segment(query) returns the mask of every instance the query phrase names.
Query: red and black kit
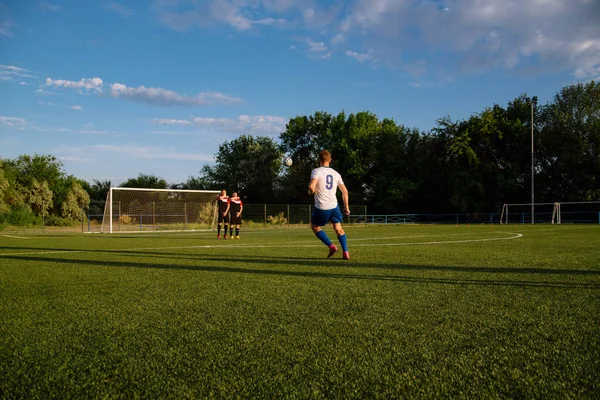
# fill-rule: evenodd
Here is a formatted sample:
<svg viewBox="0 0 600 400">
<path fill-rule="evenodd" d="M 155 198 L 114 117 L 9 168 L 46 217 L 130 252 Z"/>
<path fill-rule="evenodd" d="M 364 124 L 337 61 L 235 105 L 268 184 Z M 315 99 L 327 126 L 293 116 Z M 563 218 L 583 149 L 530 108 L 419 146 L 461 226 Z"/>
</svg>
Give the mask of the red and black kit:
<svg viewBox="0 0 600 400">
<path fill-rule="evenodd" d="M 232 196 L 229 200 L 230 207 L 231 223 L 230 221 L 231 226 L 236 225 L 241 225 L 242 219 L 241 212 L 239 216 L 236 216 L 238 212 L 242 210 L 243 206 L 241 198 L 237 197 L 233 198 Z"/>
<path fill-rule="evenodd" d="M 227 209 L 229 202 L 229 197 L 225 196 L 219 196 L 217 197 L 218 207 L 218 222 L 229 222 L 229 215 L 227 214 L 223 215 L 227 210 Z"/>
</svg>

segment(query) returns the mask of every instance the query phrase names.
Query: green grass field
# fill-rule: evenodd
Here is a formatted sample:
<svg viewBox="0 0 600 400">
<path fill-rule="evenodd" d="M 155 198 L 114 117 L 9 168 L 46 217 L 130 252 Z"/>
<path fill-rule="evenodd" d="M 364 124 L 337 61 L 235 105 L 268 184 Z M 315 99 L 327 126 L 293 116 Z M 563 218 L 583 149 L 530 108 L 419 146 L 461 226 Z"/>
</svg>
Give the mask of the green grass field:
<svg viewBox="0 0 600 400">
<path fill-rule="evenodd" d="M 387 226 L 346 228 L 352 260 L 341 260 L 341 252 L 327 260 L 327 250 L 308 229 L 242 229 L 240 241 L 217 241 L 213 232 L 112 235 L 104 234 L 0 234 L 0 398 L 150 398 L 312 398 L 541 398 L 600 398 L 600 226 L 555 225 Z"/>
</svg>

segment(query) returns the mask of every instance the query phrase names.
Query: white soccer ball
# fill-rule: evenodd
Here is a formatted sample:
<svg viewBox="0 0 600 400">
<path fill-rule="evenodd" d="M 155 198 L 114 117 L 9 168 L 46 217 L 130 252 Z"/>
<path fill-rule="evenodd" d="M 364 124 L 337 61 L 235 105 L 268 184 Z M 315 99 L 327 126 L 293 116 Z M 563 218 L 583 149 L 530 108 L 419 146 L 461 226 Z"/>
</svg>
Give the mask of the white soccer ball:
<svg viewBox="0 0 600 400">
<path fill-rule="evenodd" d="M 283 160 L 283 164 L 287 167 L 291 167 L 293 163 L 292 159 L 289 157 L 284 157 Z"/>
</svg>

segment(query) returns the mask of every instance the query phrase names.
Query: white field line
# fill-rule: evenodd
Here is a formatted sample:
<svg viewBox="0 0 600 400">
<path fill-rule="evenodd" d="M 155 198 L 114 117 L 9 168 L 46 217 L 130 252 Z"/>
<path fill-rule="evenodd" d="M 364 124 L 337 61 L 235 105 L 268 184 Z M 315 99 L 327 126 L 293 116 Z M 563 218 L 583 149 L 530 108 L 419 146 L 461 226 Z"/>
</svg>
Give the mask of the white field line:
<svg viewBox="0 0 600 400">
<path fill-rule="evenodd" d="M 587 229 L 599 229 L 600 227 L 600 223 L 599 225 L 587 226 L 566 227 L 562 227 L 558 226 L 554 228 L 538 229 L 537 229 L 533 232 L 550 231 L 566 230 Z"/>
<path fill-rule="evenodd" d="M 28 239 L 28 237 L 17 236 L 11 235 L 3 235 L 1 236 L 10 238 L 23 239 Z"/>
<path fill-rule="evenodd" d="M 392 246 L 427 245 L 447 244 L 509 240 L 523 237 L 522 233 L 500 232 L 486 232 L 489 233 L 497 233 L 514 235 L 507 237 L 502 237 L 471 239 L 444 241 L 412 242 L 386 243 L 357 244 L 352 247 L 369 247 Z M 118 249 L 106 249 L 102 251 L 112 251 L 116 252 L 123 251 L 173 250 L 190 249 L 233 248 L 230 244 L 222 244 L 217 245 L 207 245 L 164 247 L 138 248 Z M 0 253 L 0 257 L 5 256 L 35 255 L 54 254 L 63 254 L 68 253 L 70 254 L 87 252 L 92 253 L 97 250 L 56 250 L 54 251 L 42 251 L 11 253 Z M 238 245 L 234 244 L 235 248 L 273 248 L 282 247 L 281 245 L 269 244 L 240 244 Z M 298 248 L 319 247 L 323 247 L 322 243 L 315 239 L 311 244 L 302 244 L 298 245 L 298 243 L 309 243 L 305 241 L 287 244 Z M 380 240 L 383 238 L 373 238 L 369 239 L 355 239 L 351 241 L 366 240 Z M 439 235 L 430 235 L 433 236 L 441 236 Z M 399 238 L 407 238 L 406 237 L 397 237 Z"/>
</svg>

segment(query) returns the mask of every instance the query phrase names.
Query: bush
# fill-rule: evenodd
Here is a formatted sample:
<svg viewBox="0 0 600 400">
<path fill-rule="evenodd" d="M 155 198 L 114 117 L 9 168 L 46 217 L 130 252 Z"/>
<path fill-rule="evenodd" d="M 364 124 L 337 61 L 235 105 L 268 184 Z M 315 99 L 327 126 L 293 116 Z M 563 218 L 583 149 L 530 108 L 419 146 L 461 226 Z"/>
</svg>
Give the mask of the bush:
<svg viewBox="0 0 600 400">
<path fill-rule="evenodd" d="M 267 222 L 272 225 L 283 225 L 287 224 L 287 220 L 285 217 L 284 212 L 280 212 L 280 213 L 274 216 L 268 216 L 267 218 Z"/>
<path fill-rule="evenodd" d="M 120 216 L 119 217 L 119 223 L 122 224 L 126 225 L 135 224 L 137 223 L 136 219 L 133 217 L 128 216 L 130 215 L 124 214 Z"/>
<path fill-rule="evenodd" d="M 75 221 L 71 219 L 58 216 L 51 214 L 46 216 L 45 215 L 44 224 L 44 225 L 49 226 L 55 226 L 66 227 L 81 223 L 81 221 Z"/>
<path fill-rule="evenodd" d="M 41 218 L 37 216 L 30 210 L 24 207 L 19 207 L 11 209 L 8 213 L 0 214 L 0 224 L 4 225 L 19 226 L 30 226 L 41 225 Z"/>
</svg>

